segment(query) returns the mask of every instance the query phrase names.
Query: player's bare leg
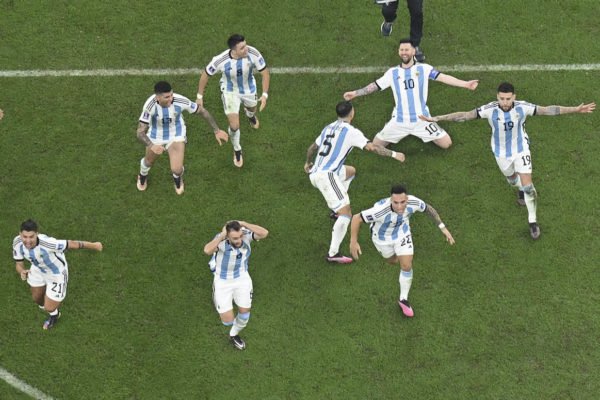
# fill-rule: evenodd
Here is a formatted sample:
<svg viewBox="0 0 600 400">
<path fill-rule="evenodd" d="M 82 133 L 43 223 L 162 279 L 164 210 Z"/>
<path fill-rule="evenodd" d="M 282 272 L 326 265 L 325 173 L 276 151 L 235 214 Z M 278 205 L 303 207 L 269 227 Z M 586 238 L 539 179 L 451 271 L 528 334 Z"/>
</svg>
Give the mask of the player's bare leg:
<svg viewBox="0 0 600 400">
<path fill-rule="evenodd" d="M 242 167 L 243 163 L 242 148 L 240 142 L 240 132 L 239 113 L 232 113 L 227 115 L 229 126 L 228 131 L 233 147 L 234 153 L 233 160 L 235 167 Z"/>
<path fill-rule="evenodd" d="M 146 147 L 145 155 L 140 161 L 140 172 L 138 176 L 137 183 L 137 188 L 141 191 L 145 191 L 147 187 L 147 177 L 150 169 L 155 161 L 160 155 L 164 150 L 164 146 L 160 145 L 153 145 Z"/>
<path fill-rule="evenodd" d="M 433 141 L 437 146 L 443 149 L 447 149 L 452 145 L 452 141 L 449 135 L 447 134 L 445 135 L 439 139 Z"/>
<path fill-rule="evenodd" d="M 39 306 L 43 309 L 44 307 L 44 300 L 46 288 L 46 286 L 41 286 L 43 287 L 30 287 L 33 301 Z"/>
<path fill-rule="evenodd" d="M 398 303 L 404 315 L 408 317 L 414 317 L 414 312 L 408 300 L 408 296 L 409 292 L 412 282 L 413 275 L 412 266 L 413 255 L 401 255 L 396 257 L 397 258 L 401 268 L 399 279 L 400 291 L 400 295 Z"/>
<path fill-rule="evenodd" d="M 178 195 L 184 194 L 184 183 L 182 177 L 184 170 L 183 161 L 184 163 L 185 143 L 183 142 L 174 142 L 169 146 L 168 150 L 171 170 L 174 182 L 175 190 Z"/>
<path fill-rule="evenodd" d="M 343 264 L 351 263 L 354 259 L 340 254 L 339 249 L 342 242 L 345 236 L 352 217 L 351 209 L 349 204 L 348 204 L 334 211 L 337 213 L 338 217 L 333 227 L 330 247 L 326 258 L 328 262 Z"/>
<path fill-rule="evenodd" d="M 539 226 L 537 223 L 537 192 L 533 184 L 532 179 L 532 175 L 527 173 L 518 173 L 523 188 L 524 196 L 525 203 L 528 211 L 528 219 L 530 230 L 531 237 L 535 240 L 539 238 L 541 234 Z"/>
</svg>

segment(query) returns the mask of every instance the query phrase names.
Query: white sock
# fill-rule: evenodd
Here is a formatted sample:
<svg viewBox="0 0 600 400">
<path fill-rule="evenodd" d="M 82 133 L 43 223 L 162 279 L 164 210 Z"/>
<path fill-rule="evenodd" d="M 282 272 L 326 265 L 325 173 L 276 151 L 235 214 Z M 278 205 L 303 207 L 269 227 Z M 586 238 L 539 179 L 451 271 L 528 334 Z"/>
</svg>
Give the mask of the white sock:
<svg viewBox="0 0 600 400">
<path fill-rule="evenodd" d="M 529 185 L 523 187 L 524 194 L 524 198 L 528 212 L 528 222 L 533 223 L 537 221 L 536 210 L 537 212 L 537 193 L 532 183 Z"/>
<path fill-rule="evenodd" d="M 151 167 L 146 166 L 145 162 L 143 157 L 140 161 L 140 175 L 147 176 Z"/>
<path fill-rule="evenodd" d="M 350 223 L 350 216 L 344 215 L 339 215 L 333 227 L 332 233 L 332 237 L 328 255 L 331 257 L 337 254 L 339 250 L 341 243 L 346 235 L 347 229 Z"/>
<path fill-rule="evenodd" d="M 228 128 L 228 132 L 233 146 L 234 151 L 239 151 L 242 149 L 240 143 L 240 130 L 238 129 L 234 131 L 230 128 Z"/>
<path fill-rule="evenodd" d="M 249 118 L 251 118 L 255 116 L 255 112 L 253 111 L 251 111 L 246 108 L 244 108 L 245 112 L 245 115 Z"/>
<path fill-rule="evenodd" d="M 235 336 L 239 334 L 239 332 L 245 328 L 248 322 L 250 316 L 250 312 L 246 312 L 248 313 L 238 313 L 238 314 L 234 320 L 233 325 L 230 331 L 230 336 Z"/>
<path fill-rule="evenodd" d="M 58 315 L 59 311 L 58 308 L 54 310 L 55 311 L 49 312 L 50 317 L 51 316 L 55 316 Z"/>
<path fill-rule="evenodd" d="M 401 271 L 399 278 L 400 290 L 400 300 L 407 300 L 409 291 L 412 283 L 413 274 L 413 270 L 411 269 L 410 271 L 406 271 L 402 270 Z"/>
</svg>

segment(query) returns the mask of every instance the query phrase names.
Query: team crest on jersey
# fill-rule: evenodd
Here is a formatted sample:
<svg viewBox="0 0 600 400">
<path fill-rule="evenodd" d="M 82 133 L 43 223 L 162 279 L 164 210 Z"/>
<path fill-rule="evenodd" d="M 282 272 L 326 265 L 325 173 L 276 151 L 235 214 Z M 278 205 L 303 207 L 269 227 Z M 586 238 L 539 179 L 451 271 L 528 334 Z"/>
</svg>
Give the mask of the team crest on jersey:
<svg viewBox="0 0 600 400">
<path fill-rule="evenodd" d="M 149 119 L 150 115 L 149 112 L 145 111 L 143 114 L 143 118 L 145 119 Z"/>
<path fill-rule="evenodd" d="M 209 65 L 208 71 L 210 74 L 214 74 L 216 71 L 214 67 L 210 66 Z"/>
</svg>

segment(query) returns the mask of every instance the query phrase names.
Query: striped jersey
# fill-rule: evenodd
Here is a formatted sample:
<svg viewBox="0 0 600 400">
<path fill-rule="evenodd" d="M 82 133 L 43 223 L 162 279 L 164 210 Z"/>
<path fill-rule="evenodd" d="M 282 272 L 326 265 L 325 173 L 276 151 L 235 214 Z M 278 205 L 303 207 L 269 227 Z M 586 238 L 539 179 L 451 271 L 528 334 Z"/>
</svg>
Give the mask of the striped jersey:
<svg viewBox="0 0 600 400">
<path fill-rule="evenodd" d="M 494 101 L 476 109 L 478 118 L 487 118 L 490 126 L 492 130 L 491 145 L 495 157 L 510 158 L 520 153 L 529 151 L 529 139 L 525 129 L 525 121 L 528 116 L 532 116 L 536 114 L 537 106 L 528 102 L 520 101 L 515 101 L 513 107 L 510 111 L 506 112 L 501 109 L 497 101 Z"/>
<path fill-rule="evenodd" d="M 149 130 L 147 134 L 154 144 L 165 144 L 177 138 L 186 138 L 186 126 L 182 114 L 184 110 L 190 113 L 195 113 L 198 108 L 196 103 L 181 95 L 174 93 L 172 103 L 167 107 L 162 107 L 158 102 L 155 95 L 150 96 L 145 103 L 139 121 L 144 123 L 149 124 Z"/>
<path fill-rule="evenodd" d="M 59 240 L 43 234 L 38 234 L 38 241 L 36 246 L 31 249 L 27 249 L 23 243 L 20 236 L 16 236 L 13 241 L 13 259 L 16 261 L 22 261 L 26 260 L 31 263 L 31 267 L 39 269 L 41 273 L 54 275 L 61 274 L 67 267 L 67 262 L 64 253 L 68 247 L 67 240 Z"/>
<path fill-rule="evenodd" d="M 228 240 L 221 241 L 218 246 L 216 251 L 209 262 L 210 269 L 218 278 L 225 280 L 238 278 L 243 274 L 247 274 L 249 266 L 248 264 L 251 253 L 251 249 L 250 242 L 254 240 L 254 233 L 246 228 L 242 228 L 242 245 L 238 248 L 232 246 Z"/>
<path fill-rule="evenodd" d="M 413 123 L 419 121 L 418 115 L 430 116 L 429 110 L 427 106 L 428 89 L 429 79 L 434 80 L 438 78 L 440 72 L 430 65 L 421 63 L 415 63 L 411 68 L 404 68 L 397 66 L 391 68 L 380 78 L 376 80 L 376 84 L 382 90 L 391 86 L 395 101 L 395 107 L 392 113 L 392 119 L 399 123 Z"/>
<path fill-rule="evenodd" d="M 370 224 L 373 239 L 379 242 L 393 242 L 410 233 L 409 218 L 416 212 L 424 212 L 426 208 L 426 203 L 420 199 L 412 195 L 408 195 L 407 205 L 403 214 L 399 214 L 393 210 L 391 203 L 391 198 L 386 198 L 379 201 L 371 208 L 361 212 L 361 216 L 363 221 Z"/>
<path fill-rule="evenodd" d="M 338 172 L 342 167 L 347 156 L 354 146 L 363 149 L 369 141 L 362 132 L 348 123 L 340 120 L 335 121 L 325 127 L 315 141 L 318 148 L 317 155 L 310 173 L 319 172 Z"/>
<path fill-rule="evenodd" d="M 237 59 L 232 58 L 229 49 L 214 57 L 205 69 L 206 73 L 210 76 L 212 76 L 219 72 L 222 72 L 221 83 L 221 92 L 234 92 L 244 95 L 256 93 L 257 89 L 253 74 L 254 70 L 263 71 L 267 66 L 265 60 L 259 51 L 252 46 L 248 46 L 248 54 L 245 58 Z"/>
</svg>

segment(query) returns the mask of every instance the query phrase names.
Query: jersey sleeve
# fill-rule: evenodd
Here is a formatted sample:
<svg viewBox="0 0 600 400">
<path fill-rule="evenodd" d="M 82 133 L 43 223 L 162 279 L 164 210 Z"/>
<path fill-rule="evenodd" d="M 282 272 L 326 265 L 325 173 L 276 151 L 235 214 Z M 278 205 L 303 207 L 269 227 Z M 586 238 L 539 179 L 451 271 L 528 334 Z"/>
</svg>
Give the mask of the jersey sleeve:
<svg viewBox="0 0 600 400">
<path fill-rule="evenodd" d="M 177 95 L 174 99 L 174 104 L 176 104 L 181 107 L 182 107 L 182 109 L 190 113 L 194 113 L 198 110 L 198 106 L 197 104 L 186 97 L 185 96 Z"/>
<path fill-rule="evenodd" d="M 247 243 L 249 243 L 257 239 L 254 238 L 254 232 L 246 228 L 242 228 L 243 236 L 243 240 Z"/>
<path fill-rule="evenodd" d="M 215 57 L 211 60 L 211 61 L 205 68 L 205 72 L 210 76 L 212 76 L 222 70 L 223 62 L 218 62 L 224 58 L 220 55 Z"/>
<path fill-rule="evenodd" d="M 537 105 L 527 102 L 523 102 L 519 104 L 519 105 L 523 110 L 526 116 L 533 116 L 536 114 L 537 110 Z"/>
<path fill-rule="evenodd" d="M 364 136 L 364 135 L 361 131 L 357 129 L 352 127 L 351 134 L 351 145 L 358 148 L 363 149 L 368 144 L 370 140 Z"/>
<path fill-rule="evenodd" d="M 255 48 L 249 46 L 249 50 L 248 53 L 253 64 L 256 68 L 259 71 L 263 71 L 267 66 L 266 62 L 264 58 L 260 52 Z"/>
<path fill-rule="evenodd" d="M 139 121 L 148 124 L 150 124 L 150 118 L 152 113 L 153 105 L 153 97 L 150 97 L 145 103 L 143 107 L 142 112 L 139 118 Z"/>
<path fill-rule="evenodd" d="M 440 72 L 432 66 L 428 64 L 426 64 L 422 66 L 426 67 L 425 68 L 425 73 L 428 77 L 429 80 L 436 80 L 439 76 L 442 73 Z"/>
<path fill-rule="evenodd" d="M 487 119 L 491 117 L 493 110 L 497 105 L 496 101 L 485 105 L 481 106 L 476 109 L 477 117 L 483 119 Z"/>
<path fill-rule="evenodd" d="M 22 252 L 22 243 L 19 239 L 18 235 L 13 241 L 13 257 L 14 261 L 18 262 L 24 260 L 24 255 Z"/>
<path fill-rule="evenodd" d="M 388 69 L 384 75 L 375 81 L 378 87 L 382 90 L 386 89 L 392 85 L 393 81 L 392 73 L 393 69 L 391 68 L 392 69 Z"/>
<path fill-rule="evenodd" d="M 410 195 L 408 197 L 408 202 L 407 207 L 411 213 L 418 212 L 423 212 L 427 209 L 427 204 L 422 200 L 414 196 Z"/>
<path fill-rule="evenodd" d="M 364 222 L 370 224 L 383 219 L 387 215 L 389 210 L 389 206 L 386 201 L 386 199 L 383 199 L 375 204 L 374 206 L 366 210 L 361 211 L 360 215 Z"/>
<path fill-rule="evenodd" d="M 62 253 L 67 250 L 68 246 L 67 240 L 57 239 L 47 236 L 38 235 L 39 245 L 49 251 L 57 253 Z"/>
</svg>

